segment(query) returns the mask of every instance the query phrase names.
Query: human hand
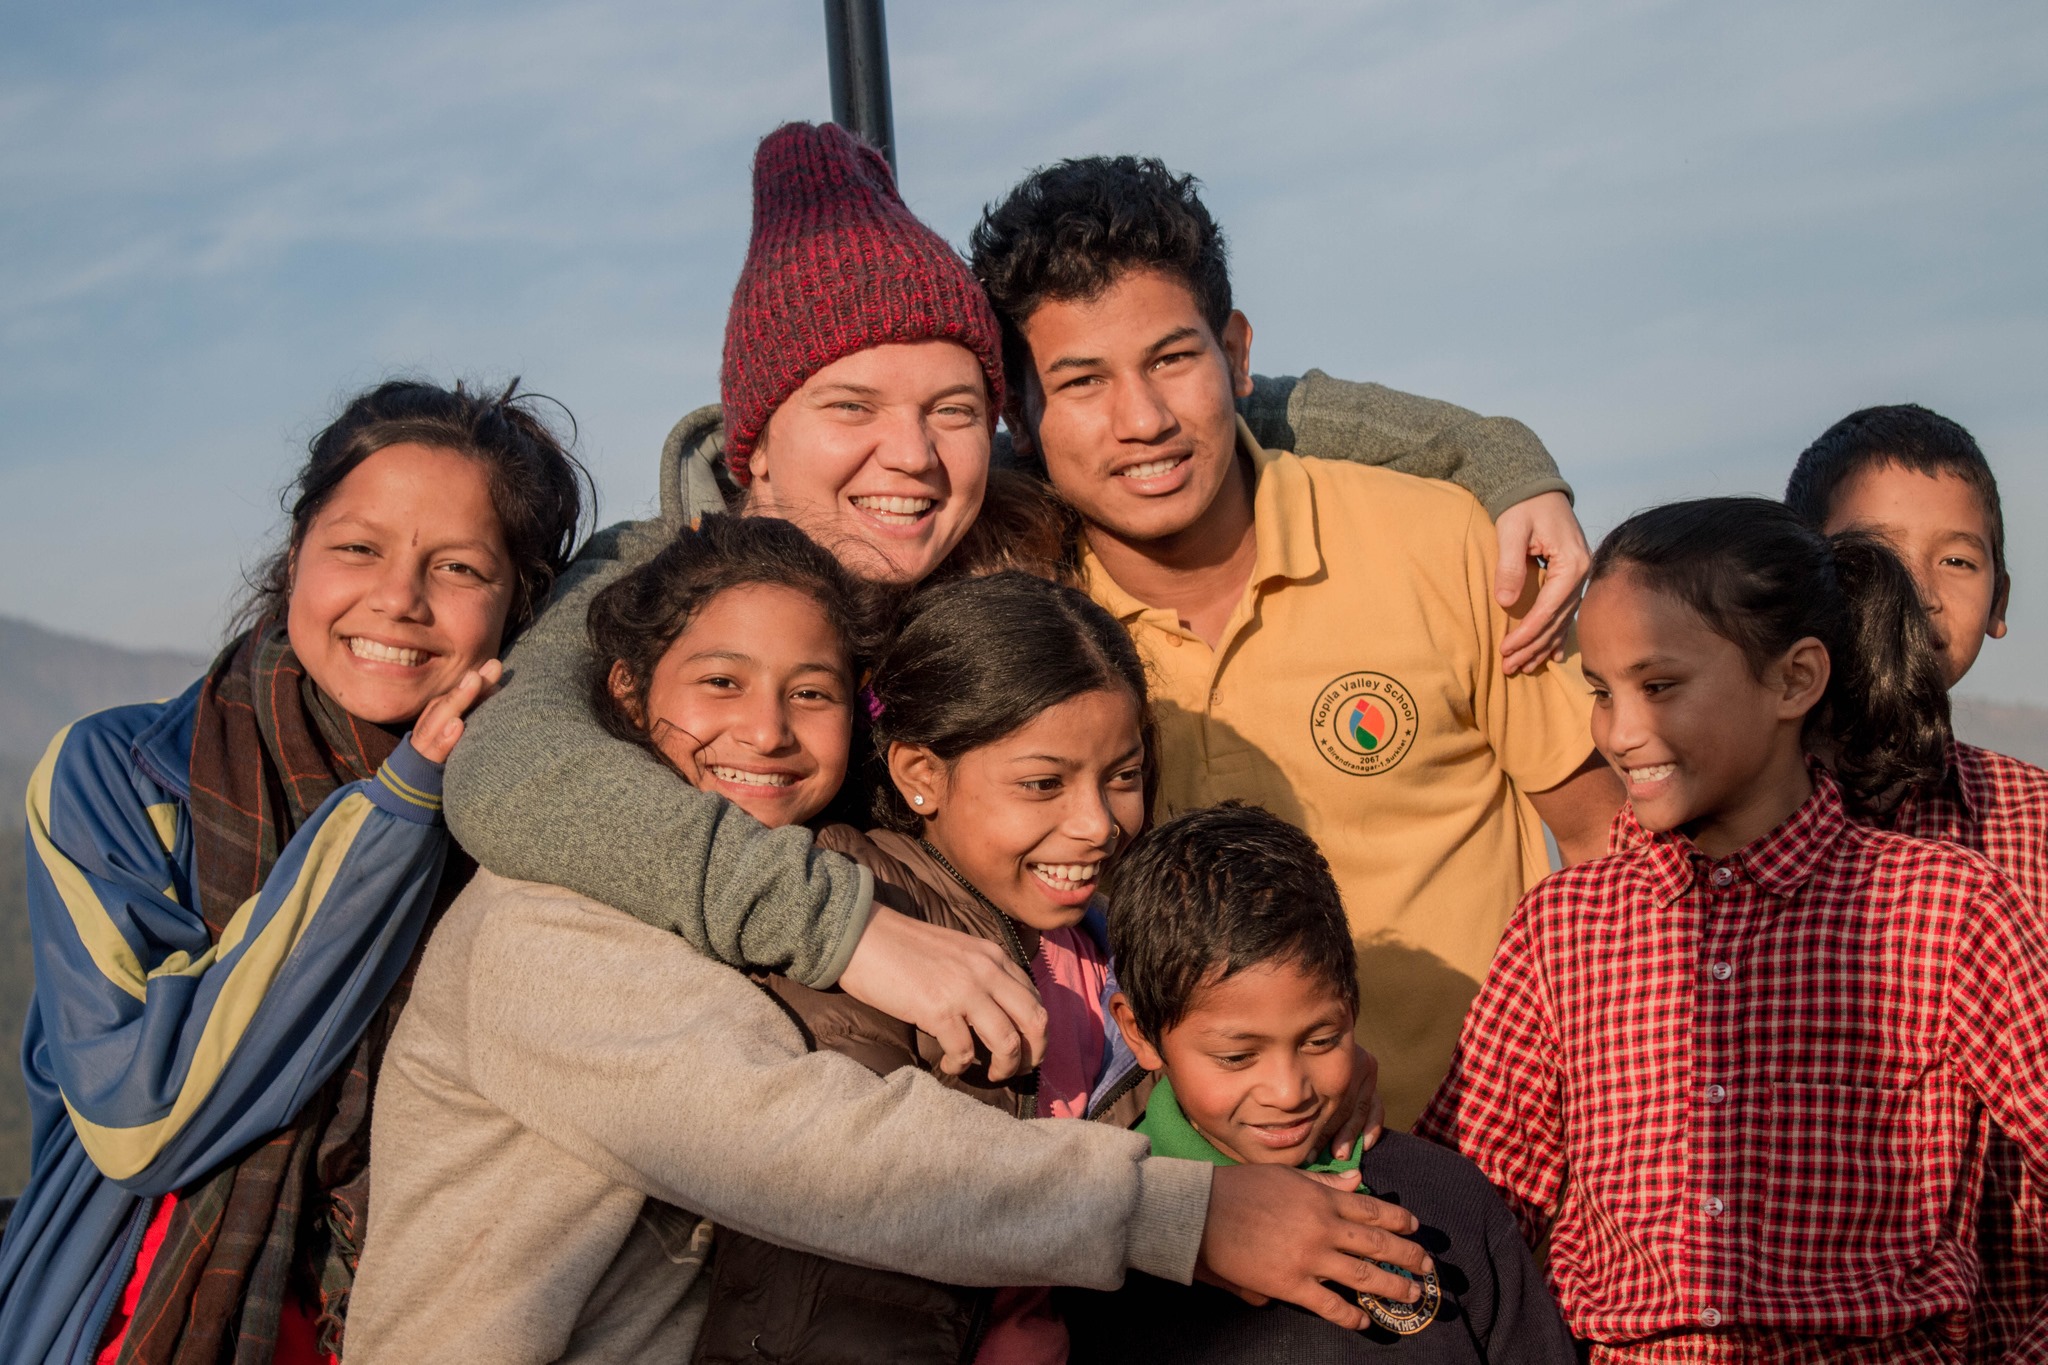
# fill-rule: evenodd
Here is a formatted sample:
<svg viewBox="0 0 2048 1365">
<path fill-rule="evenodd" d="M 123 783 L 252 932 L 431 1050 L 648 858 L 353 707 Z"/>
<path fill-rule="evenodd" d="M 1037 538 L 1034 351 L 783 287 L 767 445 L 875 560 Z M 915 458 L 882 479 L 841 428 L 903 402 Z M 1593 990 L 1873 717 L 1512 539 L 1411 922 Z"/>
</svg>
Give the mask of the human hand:
<svg viewBox="0 0 2048 1365">
<path fill-rule="evenodd" d="M 1037 1067 L 1045 1049 L 1046 1014 L 1028 975 L 995 944 L 877 906 L 837 984 L 848 994 L 931 1035 L 943 1047 L 942 1070 L 956 1076 L 974 1064 L 977 1036 L 989 1052 L 988 1076 L 996 1082 Z"/>
<path fill-rule="evenodd" d="M 1269 1165 L 1237 1165 L 1215 1169 L 1196 1273 L 1200 1278 L 1227 1288 L 1255 1306 L 1278 1298 L 1298 1305 L 1349 1331 L 1369 1325 L 1364 1309 L 1333 1292 L 1330 1283 L 1407 1303 L 1419 1296 L 1419 1285 L 1373 1263 L 1384 1260 L 1419 1275 L 1433 1271 L 1433 1261 L 1419 1245 L 1405 1238 L 1420 1226 L 1408 1211 L 1355 1191 L 1357 1172 L 1331 1173 L 1337 1178 L 1309 1177 L 1292 1168 Z"/>
<path fill-rule="evenodd" d="M 1330 1133 L 1331 1154 L 1338 1159 L 1349 1158 L 1355 1140 L 1360 1152 L 1370 1150 L 1384 1132 L 1384 1105 L 1377 1091 L 1378 1062 L 1375 1056 L 1354 1041 L 1354 1065 L 1350 1088 L 1339 1109 L 1341 1117 Z"/>
<path fill-rule="evenodd" d="M 1590 566 L 1590 550 L 1566 494 L 1554 491 L 1531 497 L 1508 508 L 1496 523 L 1499 551 L 1495 585 L 1496 600 L 1510 610 L 1525 598 L 1532 559 L 1544 559 L 1541 587 L 1525 614 L 1500 642 L 1506 673 L 1533 672 L 1549 659 L 1562 658 L 1562 642 L 1575 612 Z"/>
<path fill-rule="evenodd" d="M 494 690 L 502 675 L 502 663 L 494 658 L 477 668 L 465 672 L 452 689 L 431 700 L 413 725 L 410 736 L 413 747 L 422 757 L 435 764 L 444 764 L 464 730 L 463 716 Z"/>
</svg>

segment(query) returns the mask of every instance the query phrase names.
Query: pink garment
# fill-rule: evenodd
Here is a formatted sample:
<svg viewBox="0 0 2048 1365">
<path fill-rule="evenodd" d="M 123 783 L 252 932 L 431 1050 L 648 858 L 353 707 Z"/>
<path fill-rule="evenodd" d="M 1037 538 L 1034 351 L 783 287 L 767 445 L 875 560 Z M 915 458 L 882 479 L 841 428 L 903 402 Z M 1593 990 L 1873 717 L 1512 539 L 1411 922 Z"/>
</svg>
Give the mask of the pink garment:
<svg viewBox="0 0 2048 1365">
<path fill-rule="evenodd" d="M 1107 1026 L 1102 999 L 1108 980 L 1108 964 L 1096 941 L 1085 929 L 1075 926 L 1041 933 L 1039 950 L 1031 962 L 1031 975 L 1047 1011 L 1047 1047 L 1038 1078 L 1038 1117 L 1085 1117 L 1088 1098 L 1101 1073 Z"/>
<path fill-rule="evenodd" d="M 1088 1098 L 1101 1072 L 1108 1024 L 1102 1006 L 1108 979 L 1107 962 L 1093 937 L 1079 926 L 1042 932 L 1039 950 L 1031 962 L 1031 974 L 1047 1012 L 1047 1046 L 1038 1074 L 1038 1117 L 1085 1117 Z M 1066 1327 L 1053 1309 L 1049 1288 L 1015 1287 L 999 1290 L 993 1306 L 991 1324 L 976 1355 L 976 1365 L 1065 1365 L 1070 1349 Z"/>
</svg>

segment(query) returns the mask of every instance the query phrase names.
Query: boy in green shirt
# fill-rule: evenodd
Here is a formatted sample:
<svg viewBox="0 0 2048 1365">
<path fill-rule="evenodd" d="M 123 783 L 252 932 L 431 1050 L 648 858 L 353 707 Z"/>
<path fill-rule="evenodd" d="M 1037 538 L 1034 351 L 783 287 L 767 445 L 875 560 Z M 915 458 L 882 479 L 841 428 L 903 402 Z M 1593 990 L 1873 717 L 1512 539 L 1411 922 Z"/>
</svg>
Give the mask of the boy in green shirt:
<svg viewBox="0 0 2048 1365">
<path fill-rule="evenodd" d="M 1333 1160 L 1327 1143 L 1355 1064 L 1351 1039 L 1358 1003 L 1353 944 L 1341 898 L 1326 861 L 1309 836 L 1263 809 L 1230 803 L 1179 816 L 1142 837 L 1113 876 L 1108 938 L 1121 991 L 1110 1002 L 1116 1024 L 1144 1067 L 1162 1073 L 1138 1128 L 1151 1138 L 1153 1154 L 1228 1164 L 1285 1164 L 1408 1208 L 1423 1224 L 1417 1236 L 1435 1261 L 1417 1302 L 1360 1296 L 1373 1325 L 1355 1334 L 1286 1305 L 1251 1306 L 1210 1285 L 1182 1286 L 1134 1273 L 1116 1294 L 1075 1294 L 1064 1302 L 1076 1361 L 1138 1359 L 1216 1362 L 1293 1361 L 1523 1362 L 1564 1365 L 1577 1359 L 1571 1339 L 1506 1206 L 1471 1162 L 1419 1138 L 1391 1132 L 1364 1153 Z"/>
</svg>

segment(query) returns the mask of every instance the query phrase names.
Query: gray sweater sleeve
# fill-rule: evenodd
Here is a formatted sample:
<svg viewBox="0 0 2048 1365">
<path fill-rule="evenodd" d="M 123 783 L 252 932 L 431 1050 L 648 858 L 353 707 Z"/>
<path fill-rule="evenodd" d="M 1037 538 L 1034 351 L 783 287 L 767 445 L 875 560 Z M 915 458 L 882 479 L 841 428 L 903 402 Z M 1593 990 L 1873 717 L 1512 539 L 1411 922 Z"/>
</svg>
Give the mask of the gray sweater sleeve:
<svg viewBox="0 0 2048 1365">
<path fill-rule="evenodd" d="M 768 830 L 729 802 L 691 787 L 646 750 L 607 734 L 587 705 L 587 615 L 590 602 L 604 586 L 653 555 L 672 533 L 661 520 L 615 526 L 593 537 L 561 580 L 552 601 L 510 654 L 504 688 L 474 712 L 447 765 L 444 797 L 450 830 L 476 861 L 503 876 L 563 886 L 680 935 L 698 950 L 727 964 L 776 970 L 821 989 L 837 980 L 864 930 L 872 907 L 872 876 L 848 860 L 814 849 L 807 829 Z"/>
<path fill-rule="evenodd" d="M 1513 504 L 1550 491 L 1572 492 L 1541 440 L 1525 424 L 1510 418 L 1484 416 L 1449 403 L 1400 392 L 1381 385 L 1336 379 L 1316 368 L 1299 377 L 1254 377 L 1254 392 L 1242 405 L 1245 418 L 1259 444 L 1307 457 L 1351 460 L 1459 485 L 1475 495 L 1494 519 Z"/>
</svg>

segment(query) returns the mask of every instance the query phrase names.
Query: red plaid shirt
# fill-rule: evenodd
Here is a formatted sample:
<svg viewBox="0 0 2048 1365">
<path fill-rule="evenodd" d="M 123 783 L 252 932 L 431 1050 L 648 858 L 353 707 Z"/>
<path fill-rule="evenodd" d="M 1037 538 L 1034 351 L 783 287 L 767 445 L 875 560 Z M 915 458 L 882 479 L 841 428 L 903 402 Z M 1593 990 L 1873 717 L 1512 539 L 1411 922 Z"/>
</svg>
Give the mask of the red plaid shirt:
<svg viewBox="0 0 2048 1365">
<path fill-rule="evenodd" d="M 2017 759 L 1958 742 L 1951 747 L 1949 777 L 1930 793 L 1915 792 L 1885 823 L 1886 827 L 1915 837 L 1945 840 L 1979 852 L 2000 869 L 2037 910 L 2048 910 L 2048 771 Z"/>
<path fill-rule="evenodd" d="M 1468 1019 L 1449 1077 L 1417 1129 L 1471 1157 L 1505 1194 L 1533 1240 L 1550 1227 L 1549 1271 L 1572 1328 L 1606 1360 L 1955 1360 L 1979 1282 L 1971 1236 L 1982 1179 L 1983 1108 L 2038 1159 L 2048 1152 L 2048 961 L 2018 894 L 1988 863 L 1967 851 L 1850 824 L 1832 779 L 1817 771 L 1815 794 L 1783 826 L 1732 856 L 1712 862 L 1681 836 L 1643 833 L 1626 808 L 1618 818 L 1620 853 L 1552 875 L 1523 898 Z M 2027 1358 L 2048 1359 L 2048 1315 L 2029 1335 Z"/>
<path fill-rule="evenodd" d="M 1956 843 L 1983 854 L 2013 882 L 2036 912 L 2036 933 L 2048 939 L 2048 899 L 2048 771 L 1985 749 L 1958 743 L 1951 748 L 1949 777 L 1936 789 L 1910 797 L 1884 824 L 1901 833 Z M 2002 1133 L 1994 1133 L 1986 1158 L 1987 1178 L 1976 1235 L 1985 1286 L 1971 1354 L 1974 1359 L 1994 1359 L 2023 1333 L 2034 1311 L 2048 1300 L 2048 1195 L 2029 1177 L 2015 1144 Z"/>
</svg>

